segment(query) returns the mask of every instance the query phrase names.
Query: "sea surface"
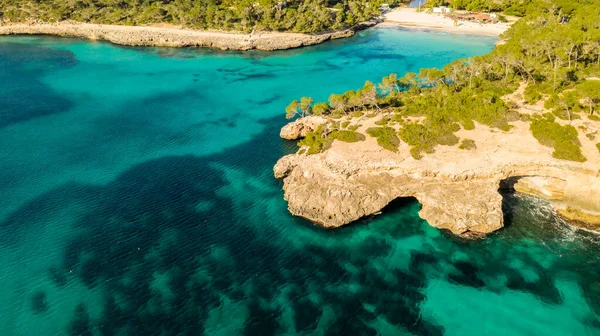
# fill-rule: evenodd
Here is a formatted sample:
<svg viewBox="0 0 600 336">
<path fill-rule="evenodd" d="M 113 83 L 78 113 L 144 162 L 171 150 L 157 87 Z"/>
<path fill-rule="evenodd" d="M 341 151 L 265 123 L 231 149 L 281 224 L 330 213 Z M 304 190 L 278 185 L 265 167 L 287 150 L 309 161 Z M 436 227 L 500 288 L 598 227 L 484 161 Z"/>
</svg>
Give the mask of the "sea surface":
<svg viewBox="0 0 600 336">
<path fill-rule="evenodd" d="M 323 230 L 287 213 L 280 182 L 272 178 L 272 168 L 278 158 L 295 150 L 295 143 L 279 139 L 279 129 L 285 122 L 284 109 L 291 100 L 305 95 L 324 100 L 329 94 L 361 87 L 366 79 L 375 81 L 392 72 L 402 74 L 424 67 L 442 66 L 453 60 L 490 52 L 494 38 L 383 28 L 367 30 L 354 37 L 304 49 L 278 52 L 225 52 L 202 49 L 129 48 L 101 42 L 43 37 L 1 37 L 0 45 L 0 335 L 162 335 L 600 335 L 600 237 L 576 230 L 557 219 L 549 205 L 532 198 L 505 194 L 507 228 L 479 241 L 465 241 L 431 227 L 418 217 L 419 203 L 403 199 L 391 203 L 381 216 L 335 230 Z"/>
</svg>

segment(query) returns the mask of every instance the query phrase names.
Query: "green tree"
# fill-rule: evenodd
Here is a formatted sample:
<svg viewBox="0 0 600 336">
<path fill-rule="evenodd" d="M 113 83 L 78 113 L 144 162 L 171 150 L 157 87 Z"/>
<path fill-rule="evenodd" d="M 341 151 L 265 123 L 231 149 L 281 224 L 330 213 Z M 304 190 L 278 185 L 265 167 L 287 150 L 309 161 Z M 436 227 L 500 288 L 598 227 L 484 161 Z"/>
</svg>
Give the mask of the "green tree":
<svg viewBox="0 0 600 336">
<path fill-rule="evenodd" d="M 286 108 L 286 119 L 290 119 L 294 118 L 298 113 L 299 115 L 299 108 L 300 104 L 298 100 L 293 100 Z"/>
<path fill-rule="evenodd" d="M 376 107 L 378 111 L 382 111 L 381 110 L 378 104 L 378 100 L 379 98 L 375 84 L 367 80 L 364 85 L 362 89 L 357 92 L 360 100 L 360 104 L 363 106 Z"/>
<path fill-rule="evenodd" d="M 398 83 L 397 74 L 393 73 L 389 75 L 384 77 L 383 76 L 381 83 L 379 84 L 379 88 L 384 96 L 386 96 L 390 94 L 394 90 L 398 91 L 399 89 Z"/>
<path fill-rule="evenodd" d="M 314 116 L 315 115 L 323 115 L 327 114 L 330 110 L 330 105 L 325 102 L 320 102 L 316 104 L 312 108 Z"/>
<path fill-rule="evenodd" d="M 346 100 L 343 95 L 337 94 L 331 94 L 328 99 L 329 103 L 330 106 L 337 112 L 347 113 L 346 112 L 347 108 L 347 104 Z"/>
<path fill-rule="evenodd" d="M 596 106 L 600 103 L 600 81 L 596 80 L 586 80 L 577 87 L 578 92 L 580 93 L 585 103 L 589 109 L 589 115 L 593 115 L 594 110 Z"/>
</svg>

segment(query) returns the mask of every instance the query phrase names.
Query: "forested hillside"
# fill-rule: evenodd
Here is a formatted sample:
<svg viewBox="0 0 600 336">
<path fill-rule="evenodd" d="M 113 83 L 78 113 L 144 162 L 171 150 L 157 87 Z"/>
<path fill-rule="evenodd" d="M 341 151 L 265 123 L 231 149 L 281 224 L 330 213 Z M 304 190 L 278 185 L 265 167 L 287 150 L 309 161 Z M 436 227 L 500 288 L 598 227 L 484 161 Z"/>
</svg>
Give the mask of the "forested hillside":
<svg viewBox="0 0 600 336">
<path fill-rule="evenodd" d="M 13 22 L 17 21 L 38 20 L 45 22 L 55 22 L 65 20 L 72 20 L 82 22 L 109 24 L 138 25 L 157 23 L 169 23 L 192 28 L 247 31 L 260 30 L 306 32 L 317 32 L 351 26 L 380 14 L 379 7 L 383 0 L 246 0 L 62 0 L 0 0 L 0 20 Z"/>
<path fill-rule="evenodd" d="M 482 11 L 491 12 L 503 12 L 507 15 L 524 16 L 528 6 L 536 0 L 431 0 L 426 3 L 428 7 L 442 6 L 444 5 L 457 10 L 466 10 L 476 12 Z"/>
<path fill-rule="evenodd" d="M 600 0 L 536 0 L 527 5 L 525 16 L 505 33 L 506 43 L 498 46 L 489 55 L 455 61 L 441 69 L 422 69 L 419 74 L 409 73 L 400 79 L 394 74 L 384 78 L 378 86 L 369 82 L 360 90 L 331 95 L 328 102 L 311 105 L 311 99 L 304 98 L 291 104 L 287 111 L 288 116 L 318 114 L 347 119 L 353 116 L 362 118 L 363 110 L 374 111 L 371 116 L 381 116 L 377 128 L 368 130 L 385 148 L 394 150 L 401 139 L 413 148 L 411 152 L 416 159 L 433 152 L 437 145 L 456 145 L 460 141 L 454 133 L 461 129 L 473 129 L 476 122 L 502 130 L 510 130 L 512 122 L 519 120 L 530 122 L 531 132 L 541 143 L 554 148 L 554 158 L 581 161 L 587 160 L 581 153 L 578 132 L 583 131 L 592 141 L 595 135 L 570 125 L 572 120 L 583 119 L 593 123 L 600 122 L 600 12 Z M 339 133 L 330 132 L 345 130 L 344 137 L 353 140 L 358 137 L 351 135 L 353 122 L 331 124 L 309 135 L 301 145 L 309 145 L 309 152 L 317 152 L 326 147 L 326 143 L 332 141 L 331 134 L 339 140 Z M 522 113 L 518 107 L 524 104 L 539 105 L 540 113 Z M 526 88 L 512 100 L 502 98 L 520 88 Z"/>
</svg>

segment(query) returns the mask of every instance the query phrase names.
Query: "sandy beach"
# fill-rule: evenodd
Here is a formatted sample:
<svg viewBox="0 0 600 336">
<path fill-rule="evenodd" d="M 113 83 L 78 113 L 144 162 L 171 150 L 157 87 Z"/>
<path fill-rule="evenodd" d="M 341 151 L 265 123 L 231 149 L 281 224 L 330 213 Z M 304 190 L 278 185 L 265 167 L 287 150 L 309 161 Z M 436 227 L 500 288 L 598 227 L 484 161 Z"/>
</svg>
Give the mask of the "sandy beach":
<svg viewBox="0 0 600 336">
<path fill-rule="evenodd" d="M 436 14 L 423 12 L 419 12 L 414 8 L 399 8 L 388 12 L 383 15 L 384 19 L 383 25 L 399 25 L 405 27 L 420 29 L 427 29 L 438 30 L 455 33 L 495 36 L 499 36 L 510 27 L 510 23 L 481 24 L 473 22 L 459 22 L 459 26 L 454 26 L 453 20 L 444 17 L 440 14 Z"/>
</svg>

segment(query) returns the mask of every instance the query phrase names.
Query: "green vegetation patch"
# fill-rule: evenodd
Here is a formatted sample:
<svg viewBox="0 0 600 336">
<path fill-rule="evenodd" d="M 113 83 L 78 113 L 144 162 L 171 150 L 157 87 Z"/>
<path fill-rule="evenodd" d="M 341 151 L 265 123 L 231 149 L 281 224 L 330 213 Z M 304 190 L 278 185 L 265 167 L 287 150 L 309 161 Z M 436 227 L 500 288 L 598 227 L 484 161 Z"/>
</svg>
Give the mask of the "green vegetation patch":
<svg viewBox="0 0 600 336">
<path fill-rule="evenodd" d="M 542 99 L 542 94 L 540 93 L 540 89 L 537 85 L 530 84 L 525 88 L 524 93 L 524 101 L 529 104 L 535 104 Z"/>
<path fill-rule="evenodd" d="M 379 120 L 374 123 L 379 126 L 384 126 L 389 125 L 387 124 L 391 121 L 390 120 L 389 118 L 383 118 Z"/>
<path fill-rule="evenodd" d="M 473 150 L 477 148 L 477 147 L 474 140 L 470 139 L 463 139 L 460 144 L 459 147 L 460 149 L 469 150 Z"/>
<path fill-rule="evenodd" d="M 452 146 L 458 144 L 459 138 L 453 133 L 460 129 L 459 125 L 455 123 L 433 123 L 422 124 L 417 122 L 405 124 L 399 131 L 400 138 L 409 145 L 411 146 L 411 155 L 416 159 L 422 158 L 422 153 L 433 153 L 436 145 L 443 145 Z"/>
<path fill-rule="evenodd" d="M 319 32 L 353 26 L 361 22 L 380 15 L 381 0 L 323 1 L 300 0 L 286 1 L 268 0 L 255 2 L 246 0 L 165 0 L 161 1 L 147 0 L 82 0 L 78 1 L 64 0 L 0 0 L 0 21 L 21 22 L 29 20 L 37 20 L 45 22 L 56 22 L 66 20 L 90 23 L 132 25 L 142 25 L 156 23 L 169 23 L 191 28 L 229 30 L 249 32 L 256 30 L 305 32 L 306 33 Z"/>
<path fill-rule="evenodd" d="M 396 134 L 396 132 L 394 128 L 389 127 L 373 127 L 366 130 L 369 135 L 376 138 L 379 145 L 385 149 L 395 152 L 397 151 L 400 144 L 400 140 Z"/>
<path fill-rule="evenodd" d="M 600 117 L 596 115 L 588 115 L 588 119 L 589 119 L 593 121 L 600 121 Z"/>
<path fill-rule="evenodd" d="M 554 116 L 550 114 L 547 114 L 543 116 L 534 116 L 534 117 L 530 125 L 530 129 L 534 137 L 543 145 L 554 148 L 552 155 L 554 158 L 573 161 L 582 162 L 586 161 L 586 159 L 581 152 L 580 143 L 578 139 L 578 133 L 576 129 L 570 125 L 563 126 L 556 122 Z"/>
<path fill-rule="evenodd" d="M 352 131 L 356 131 L 362 126 L 359 124 L 354 124 L 356 125 L 352 125 L 348 127 L 348 130 Z"/>
<path fill-rule="evenodd" d="M 365 140 L 365 136 L 363 134 L 349 130 L 335 130 L 327 134 L 326 134 L 323 126 L 320 126 L 315 130 L 306 134 L 305 138 L 298 142 L 299 147 L 307 146 L 308 148 L 305 153 L 309 155 L 320 153 L 329 148 L 334 140 L 337 140 L 351 143 Z"/>
<path fill-rule="evenodd" d="M 337 140 L 350 143 L 361 141 L 363 141 L 367 138 L 361 133 L 349 130 L 337 130 L 332 132 L 327 137 L 333 141 L 333 140 Z"/>
<path fill-rule="evenodd" d="M 600 68 L 599 40 L 600 30 L 596 20 L 600 15 L 600 8 L 595 1 L 552 0 L 552 11 L 548 7 L 548 2 L 540 0 L 508 1 L 457 0 L 451 7 L 475 10 L 502 11 L 517 13 L 526 17 L 516 22 L 503 34 L 505 42 L 486 55 L 457 60 L 441 68 L 423 68 L 418 73 L 408 72 L 401 78 L 394 74 L 384 77 L 377 85 L 367 80 L 362 88 L 328 96 L 328 102 L 312 106 L 312 99 L 306 97 L 292 103 L 288 111 L 291 116 L 317 114 L 348 117 L 363 116 L 374 119 L 376 126 L 368 131 L 384 148 L 395 151 L 398 145 L 392 126 L 401 126 L 397 136 L 411 146 L 411 155 L 418 160 L 425 153 L 432 153 L 437 145 L 456 145 L 460 141 L 455 134 L 459 129 L 472 130 L 479 124 L 488 125 L 493 133 L 499 130 L 508 131 L 513 127 L 510 123 L 518 121 L 531 122 L 531 131 L 541 143 L 554 148 L 553 156 L 559 159 L 585 161 L 575 128 L 555 122 L 557 117 L 567 121 L 583 118 L 600 122 L 600 82 L 597 78 Z M 547 116 L 530 117 L 528 112 L 519 113 L 521 98 L 532 105 L 544 100 L 545 108 L 553 111 Z M 521 84 L 526 84 L 524 92 L 514 96 L 515 101 L 505 102 L 506 95 L 517 91 Z M 467 139 L 459 147 L 467 149 L 472 145 Z M 429 1 L 428 6 L 439 5 L 447 1 Z"/>
</svg>

